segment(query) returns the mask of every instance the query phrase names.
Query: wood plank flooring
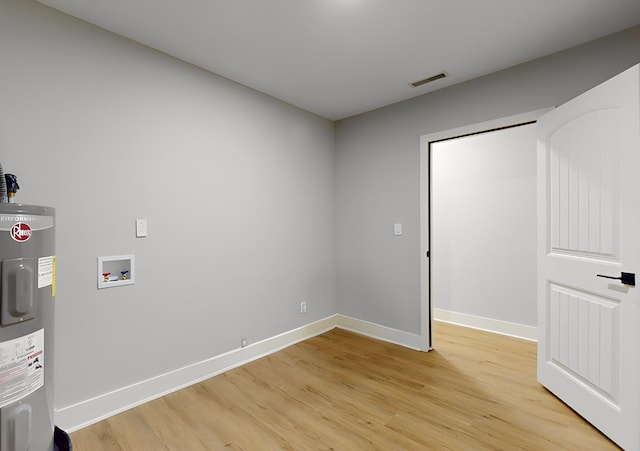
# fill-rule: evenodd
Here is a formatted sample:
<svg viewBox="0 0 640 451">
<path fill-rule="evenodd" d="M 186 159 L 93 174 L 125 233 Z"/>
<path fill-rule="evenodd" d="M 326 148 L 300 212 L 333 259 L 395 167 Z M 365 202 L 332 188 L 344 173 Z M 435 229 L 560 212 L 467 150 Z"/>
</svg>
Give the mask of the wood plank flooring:
<svg viewBox="0 0 640 451">
<path fill-rule="evenodd" d="M 434 326 L 436 350 L 428 353 L 417 352 L 336 329 L 246 365 L 110 418 L 71 434 L 74 451 L 124 450 L 129 451 L 181 450 L 478 450 L 614 450 L 618 447 L 538 384 L 535 378 L 536 343 L 437 322 Z"/>
</svg>

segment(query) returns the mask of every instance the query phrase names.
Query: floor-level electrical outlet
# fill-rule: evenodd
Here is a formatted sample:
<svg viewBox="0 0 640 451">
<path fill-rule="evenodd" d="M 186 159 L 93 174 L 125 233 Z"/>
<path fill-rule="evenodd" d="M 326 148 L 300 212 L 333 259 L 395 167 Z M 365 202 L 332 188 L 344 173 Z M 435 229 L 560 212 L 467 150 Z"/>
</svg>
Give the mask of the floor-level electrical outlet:
<svg viewBox="0 0 640 451">
<path fill-rule="evenodd" d="M 243 348 L 247 346 L 247 339 L 245 338 L 244 337 L 241 341 L 241 347 Z"/>
<path fill-rule="evenodd" d="M 302 314 L 307 312 L 307 303 L 306 301 L 302 301 L 300 304 L 300 313 Z"/>
</svg>

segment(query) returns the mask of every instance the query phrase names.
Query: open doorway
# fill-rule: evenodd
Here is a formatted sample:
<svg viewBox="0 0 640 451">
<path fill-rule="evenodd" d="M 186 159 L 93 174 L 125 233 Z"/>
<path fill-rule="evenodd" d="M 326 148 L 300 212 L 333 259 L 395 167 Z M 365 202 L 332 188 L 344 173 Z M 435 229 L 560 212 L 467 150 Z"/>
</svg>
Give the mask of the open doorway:
<svg viewBox="0 0 640 451">
<path fill-rule="evenodd" d="M 536 303 L 536 129 L 535 120 L 542 112 L 523 115 L 422 137 L 423 195 L 423 249 L 429 257 L 423 267 L 423 293 L 428 304 L 425 317 L 429 324 L 436 319 L 534 340 L 537 334 Z M 430 335 L 430 348 L 433 342 Z"/>
</svg>

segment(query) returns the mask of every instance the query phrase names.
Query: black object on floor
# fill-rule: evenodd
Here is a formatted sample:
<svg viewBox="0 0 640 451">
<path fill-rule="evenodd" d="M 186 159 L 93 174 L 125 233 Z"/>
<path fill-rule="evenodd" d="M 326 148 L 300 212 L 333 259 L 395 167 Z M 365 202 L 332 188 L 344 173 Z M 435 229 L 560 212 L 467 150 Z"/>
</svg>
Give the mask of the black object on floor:
<svg viewBox="0 0 640 451">
<path fill-rule="evenodd" d="M 56 451 L 72 451 L 72 443 L 71 439 L 67 433 L 61 429 L 55 426 L 54 431 L 54 447 Z"/>
</svg>

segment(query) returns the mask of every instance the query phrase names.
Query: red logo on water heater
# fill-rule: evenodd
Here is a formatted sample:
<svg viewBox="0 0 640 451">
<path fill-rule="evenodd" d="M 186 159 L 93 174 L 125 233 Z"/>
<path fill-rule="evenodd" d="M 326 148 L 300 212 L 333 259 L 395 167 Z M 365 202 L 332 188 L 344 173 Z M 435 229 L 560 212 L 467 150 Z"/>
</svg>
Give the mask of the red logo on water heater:
<svg viewBox="0 0 640 451">
<path fill-rule="evenodd" d="M 19 222 L 13 225 L 10 231 L 10 234 L 13 239 L 18 242 L 23 242 L 27 241 L 31 237 L 32 231 L 30 226 L 26 223 Z"/>
</svg>

